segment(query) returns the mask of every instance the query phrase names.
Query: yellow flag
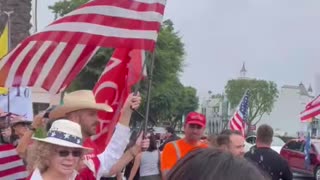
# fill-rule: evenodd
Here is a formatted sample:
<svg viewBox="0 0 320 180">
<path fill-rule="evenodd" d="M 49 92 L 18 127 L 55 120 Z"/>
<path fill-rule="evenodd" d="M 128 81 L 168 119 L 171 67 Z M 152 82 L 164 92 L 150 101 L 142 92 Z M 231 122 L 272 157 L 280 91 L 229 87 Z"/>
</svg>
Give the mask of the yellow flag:
<svg viewBox="0 0 320 180">
<path fill-rule="evenodd" d="M 0 95 L 7 95 L 8 93 L 8 88 L 0 87 Z"/>
<path fill-rule="evenodd" d="M 3 57 L 8 53 L 9 49 L 9 34 L 8 23 L 7 23 L 1 35 L 0 36 L 0 61 L 2 57 Z"/>
</svg>

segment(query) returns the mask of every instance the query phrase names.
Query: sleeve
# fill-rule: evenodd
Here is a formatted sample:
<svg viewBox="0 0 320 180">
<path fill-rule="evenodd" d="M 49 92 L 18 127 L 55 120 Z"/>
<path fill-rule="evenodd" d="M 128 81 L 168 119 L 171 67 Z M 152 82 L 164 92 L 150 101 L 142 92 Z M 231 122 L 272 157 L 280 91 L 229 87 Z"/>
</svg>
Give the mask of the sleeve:
<svg viewBox="0 0 320 180">
<path fill-rule="evenodd" d="M 122 156 L 129 141 L 130 135 L 130 130 L 129 128 L 118 123 L 116 127 L 116 129 L 111 139 L 109 144 L 106 148 L 105 151 L 98 155 L 98 158 L 101 164 L 96 176 L 98 180 L 99 179 L 103 176 L 108 174 L 110 171 L 112 167 L 121 157 Z"/>
<path fill-rule="evenodd" d="M 160 164 L 162 173 L 165 174 L 169 172 L 173 167 L 177 161 L 177 159 L 175 149 L 172 143 L 167 143 L 164 147 L 164 148 L 161 155 L 161 162 Z"/>
</svg>

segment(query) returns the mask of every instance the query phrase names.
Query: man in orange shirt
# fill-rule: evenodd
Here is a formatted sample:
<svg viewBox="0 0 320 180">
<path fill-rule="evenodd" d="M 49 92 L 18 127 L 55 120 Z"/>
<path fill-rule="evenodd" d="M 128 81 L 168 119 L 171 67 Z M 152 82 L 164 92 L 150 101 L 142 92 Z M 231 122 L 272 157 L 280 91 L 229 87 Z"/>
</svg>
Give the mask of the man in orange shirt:
<svg viewBox="0 0 320 180">
<path fill-rule="evenodd" d="M 183 158 L 184 156 L 193 150 L 200 148 L 207 148 L 208 146 L 209 145 L 203 143 L 200 141 L 206 126 L 206 119 L 204 115 L 196 112 L 192 112 L 187 115 L 184 127 L 185 137 L 182 139 L 175 141 L 173 141 L 165 145 L 164 149 L 161 156 L 161 170 L 163 178 L 164 180 L 165 178 L 167 173 L 172 169 L 179 159 Z"/>
</svg>

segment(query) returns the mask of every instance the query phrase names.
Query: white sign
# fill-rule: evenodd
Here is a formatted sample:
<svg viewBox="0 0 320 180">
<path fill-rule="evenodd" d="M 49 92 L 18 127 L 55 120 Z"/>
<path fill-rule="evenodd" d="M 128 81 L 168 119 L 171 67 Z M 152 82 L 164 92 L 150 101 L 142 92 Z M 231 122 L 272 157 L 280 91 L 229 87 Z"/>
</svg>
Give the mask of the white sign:
<svg viewBox="0 0 320 180">
<path fill-rule="evenodd" d="M 8 112 L 8 106 L 11 114 L 12 113 L 23 117 L 27 120 L 32 121 L 33 119 L 33 109 L 32 104 L 31 89 L 29 88 L 21 87 L 18 87 L 14 88 L 9 88 L 9 94 L 10 98 L 9 107 L 8 104 L 8 95 L 0 95 L 0 113 L 1 111 L 5 112 Z"/>
</svg>

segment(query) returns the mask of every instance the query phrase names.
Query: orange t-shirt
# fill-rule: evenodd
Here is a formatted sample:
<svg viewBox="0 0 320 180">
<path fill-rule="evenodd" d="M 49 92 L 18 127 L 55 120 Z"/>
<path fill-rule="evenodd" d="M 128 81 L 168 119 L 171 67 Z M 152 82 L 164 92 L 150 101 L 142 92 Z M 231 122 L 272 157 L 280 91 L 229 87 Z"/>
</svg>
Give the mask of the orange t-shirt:
<svg viewBox="0 0 320 180">
<path fill-rule="evenodd" d="M 197 145 L 191 145 L 187 143 L 184 139 L 180 139 L 180 140 L 169 142 L 171 143 L 166 144 L 163 151 L 161 155 L 161 171 L 164 173 L 166 173 L 172 169 L 179 159 L 183 158 L 186 155 L 193 150 L 201 148 L 207 148 L 208 146 L 209 145 L 199 142 L 199 144 Z M 179 152 L 178 153 L 176 149 L 178 149 Z"/>
</svg>

